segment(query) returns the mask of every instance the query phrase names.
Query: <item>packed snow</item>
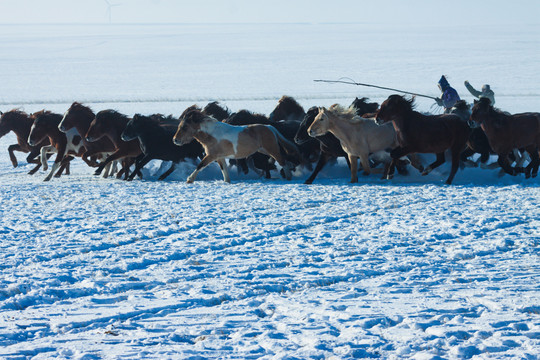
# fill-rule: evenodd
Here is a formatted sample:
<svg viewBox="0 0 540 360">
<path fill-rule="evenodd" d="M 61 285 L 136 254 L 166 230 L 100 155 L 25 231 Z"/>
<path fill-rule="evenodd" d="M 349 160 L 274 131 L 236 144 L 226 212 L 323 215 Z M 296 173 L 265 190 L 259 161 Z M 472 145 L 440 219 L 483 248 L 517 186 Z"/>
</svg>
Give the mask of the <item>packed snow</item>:
<svg viewBox="0 0 540 360">
<path fill-rule="evenodd" d="M 397 175 L 392 181 L 380 180 L 380 175 L 360 176 L 359 184 L 349 184 L 349 171 L 343 159 L 326 167 L 312 185 L 302 184 L 310 172 L 299 168 L 290 182 L 282 179 L 276 171 L 270 180 L 231 172 L 232 184 L 226 184 L 216 163 L 203 170 L 193 185 L 184 182 L 197 163 L 185 162 L 165 181 L 156 180 L 165 169 L 155 160 L 144 169 L 144 180 L 125 181 L 98 177 L 79 158 L 72 162 L 72 174 L 43 183 L 44 171 L 30 176 L 22 154 L 19 167 L 13 169 L 6 148 L 17 141 L 12 133 L 0 140 L 0 357 L 5 359 L 204 358 L 256 359 L 443 358 L 512 358 L 535 359 L 540 358 L 540 180 L 501 175 L 498 169 L 466 168 L 457 172 L 453 186 L 444 185 L 450 167 L 446 165 L 423 177 L 411 168 L 409 176 Z M 472 101 L 462 82 L 468 80 L 477 87 L 488 82 L 496 93 L 497 107 L 510 112 L 539 111 L 540 26 L 484 27 L 472 25 L 447 33 L 446 27 L 389 27 L 363 24 L 236 25 L 58 25 L 2 26 L 0 111 L 18 107 L 30 112 L 44 108 L 62 113 L 76 100 L 99 110 L 113 108 L 129 115 L 159 113 L 179 115 L 187 106 L 217 100 L 234 111 L 244 108 L 268 114 L 283 94 L 295 97 L 306 110 L 312 105 L 350 104 L 357 95 L 381 102 L 392 92 L 372 88 L 314 83 L 317 78 L 337 79 L 345 75 L 355 80 L 438 97 L 437 81 L 444 73 L 463 98 Z M 439 111 L 429 99 L 417 98 L 419 111 Z"/>
</svg>

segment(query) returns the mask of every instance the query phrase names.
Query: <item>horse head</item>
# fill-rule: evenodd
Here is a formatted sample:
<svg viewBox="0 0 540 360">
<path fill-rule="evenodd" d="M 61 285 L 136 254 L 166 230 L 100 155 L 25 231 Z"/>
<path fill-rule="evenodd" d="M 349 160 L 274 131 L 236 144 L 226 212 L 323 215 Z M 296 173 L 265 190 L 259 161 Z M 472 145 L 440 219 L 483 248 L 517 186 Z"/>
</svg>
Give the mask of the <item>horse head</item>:
<svg viewBox="0 0 540 360">
<path fill-rule="evenodd" d="M 117 117 L 119 113 L 114 110 L 102 110 L 97 113 L 91 123 L 85 136 L 85 139 L 89 142 L 94 142 L 98 140 L 104 136 L 109 130 L 109 124 L 111 120 Z"/>
<path fill-rule="evenodd" d="M 355 110 L 357 115 L 361 116 L 368 113 L 374 113 L 378 110 L 379 106 L 379 104 L 375 102 L 371 103 L 368 103 L 368 98 L 364 97 L 360 98 L 355 98 L 351 105 Z"/>
<path fill-rule="evenodd" d="M 44 140 L 47 136 L 57 129 L 61 116 L 45 110 L 42 110 L 32 114 L 31 117 L 34 121 L 27 141 L 29 145 L 34 146 L 38 144 Z"/>
<path fill-rule="evenodd" d="M 284 95 L 278 100 L 278 104 L 275 109 L 271 112 L 269 116 L 269 120 L 273 122 L 281 120 L 295 120 L 303 118 L 305 114 L 303 107 L 293 98 L 289 96 Z"/>
<path fill-rule="evenodd" d="M 314 137 L 323 135 L 328 132 L 329 124 L 329 120 L 328 111 L 325 107 L 320 107 L 318 113 L 315 117 L 310 127 L 309 125 L 308 132 L 309 136 Z"/>
<path fill-rule="evenodd" d="M 149 117 L 144 116 L 140 114 L 135 114 L 129 121 L 126 126 L 121 135 L 121 139 L 126 142 L 129 141 L 133 140 L 137 137 L 141 130 L 141 126 L 144 121 L 150 119 Z"/>
<path fill-rule="evenodd" d="M 450 112 L 452 114 L 458 115 L 463 121 L 468 121 L 470 117 L 471 113 L 470 107 L 465 100 L 460 100 L 456 102 L 456 103 L 452 108 Z"/>
<path fill-rule="evenodd" d="M 380 125 L 392 121 L 396 119 L 405 117 L 414 110 L 414 98 L 407 99 L 400 95 L 391 95 L 382 103 L 379 109 L 376 114 L 376 122 Z"/>
<path fill-rule="evenodd" d="M 294 140 L 297 145 L 301 145 L 313 139 L 309 136 L 308 129 L 311 125 L 319 112 L 319 108 L 314 106 L 310 108 L 307 112 L 296 133 Z"/>
<path fill-rule="evenodd" d="M 176 132 L 173 138 L 174 144 L 181 146 L 190 143 L 196 135 L 200 130 L 201 126 L 208 117 L 198 108 L 195 108 L 183 113 L 180 119 L 180 123 Z"/>
<path fill-rule="evenodd" d="M 61 132 L 66 132 L 76 126 L 77 123 L 82 119 L 86 119 L 92 121 L 95 115 L 91 109 L 77 102 L 73 102 L 69 109 L 65 113 L 58 127 Z"/>
<path fill-rule="evenodd" d="M 484 97 L 477 100 L 475 100 L 472 108 L 470 116 L 469 125 L 472 128 L 476 128 L 481 126 L 484 121 L 489 120 L 490 114 L 493 110 L 490 99 Z"/>
</svg>

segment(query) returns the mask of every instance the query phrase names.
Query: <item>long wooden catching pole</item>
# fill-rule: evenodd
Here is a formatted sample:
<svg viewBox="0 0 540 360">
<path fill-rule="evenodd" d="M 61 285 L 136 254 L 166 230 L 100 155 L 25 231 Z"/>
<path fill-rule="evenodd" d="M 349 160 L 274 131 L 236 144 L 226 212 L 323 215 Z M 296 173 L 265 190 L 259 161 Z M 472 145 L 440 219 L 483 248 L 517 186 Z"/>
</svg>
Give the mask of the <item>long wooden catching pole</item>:
<svg viewBox="0 0 540 360">
<path fill-rule="evenodd" d="M 316 81 L 314 82 L 335 83 L 341 83 L 360 86 L 372 87 L 387 90 L 399 92 L 412 95 L 423 97 L 435 100 L 439 99 L 438 98 L 431 96 L 415 93 L 386 87 L 369 84 L 355 82 L 351 80 L 352 81 L 340 80 L 326 80 L 318 79 L 313 81 Z"/>
</svg>

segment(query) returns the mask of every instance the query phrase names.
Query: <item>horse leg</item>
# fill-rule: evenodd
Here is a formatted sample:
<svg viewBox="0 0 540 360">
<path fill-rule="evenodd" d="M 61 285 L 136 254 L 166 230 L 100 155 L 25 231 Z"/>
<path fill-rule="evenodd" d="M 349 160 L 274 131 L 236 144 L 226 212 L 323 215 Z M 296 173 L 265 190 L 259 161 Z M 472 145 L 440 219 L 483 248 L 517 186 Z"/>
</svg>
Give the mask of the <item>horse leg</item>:
<svg viewBox="0 0 540 360">
<path fill-rule="evenodd" d="M 303 183 L 306 184 L 312 184 L 313 181 L 328 161 L 328 160 L 331 156 L 326 153 L 322 152 L 320 152 L 318 161 L 314 170 L 307 180 Z"/>
<path fill-rule="evenodd" d="M 230 179 L 228 170 L 227 165 L 225 161 L 225 159 L 218 159 L 217 161 L 221 169 L 224 179 L 225 182 L 229 183 L 231 182 Z"/>
<path fill-rule="evenodd" d="M 147 155 L 145 155 L 142 159 L 138 159 L 136 162 L 136 165 L 134 170 L 129 177 L 125 180 L 131 181 L 144 166 L 151 160 L 152 160 L 152 157 Z"/>
<path fill-rule="evenodd" d="M 44 171 L 47 171 L 48 169 L 47 158 L 48 160 L 47 154 L 57 152 L 57 150 L 54 146 L 50 145 L 46 146 L 41 147 L 40 154 L 41 162 Z"/>
<path fill-rule="evenodd" d="M 198 173 L 204 168 L 214 161 L 215 161 L 215 156 L 211 156 L 210 154 L 207 154 L 201 161 L 197 166 L 195 170 L 187 179 L 187 183 L 193 183 L 195 180 Z"/>
<path fill-rule="evenodd" d="M 424 176 L 428 174 L 434 169 L 438 167 L 445 162 L 445 157 L 444 152 L 440 153 L 437 153 L 436 156 L 436 160 L 431 164 L 422 172 L 422 176 Z"/>
<path fill-rule="evenodd" d="M 351 178 L 350 182 L 352 183 L 356 183 L 358 180 L 358 174 L 357 176 L 358 168 L 358 157 L 350 154 L 348 156 L 351 166 L 350 173 L 351 171 Z"/>
<path fill-rule="evenodd" d="M 475 154 L 476 152 L 468 146 L 467 147 L 460 155 L 460 159 L 463 164 L 467 166 L 476 167 L 479 165 L 475 162 L 471 160 L 469 160 L 469 157 Z"/>
<path fill-rule="evenodd" d="M 508 161 L 508 154 L 506 153 L 500 153 L 502 154 L 498 154 L 498 163 L 503 170 L 505 172 L 510 175 L 514 176 L 518 174 L 517 173 L 516 169 L 512 168 Z"/>
<path fill-rule="evenodd" d="M 365 153 L 360 155 L 360 159 L 361 163 L 364 173 L 363 175 L 367 176 L 370 175 L 371 171 L 369 159 L 369 154 L 368 154 Z"/>
<path fill-rule="evenodd" d="M 540 162 L 539 157 L 536 146 L 534 145 L 527 147 L 525 150 L 530 154 L 531 160 L 527 167 L 525 169 L 525 177 L 527 178 L 531 177 L 531 170 L 533 174 L 533 177 L 536 177 L 538 170 L 538 163 Z"/>
<path fill-rule="evenodd" d="M 277 141 L 278 140 L 262 144 L 262 149 L 271 157 L 276 160 L 283 170 L 286 180 L 292 180 L 292 170 L 291 172 L 292 166 L 287 162 L 285 157 Z"/>
<path fill-rule="evenodd" d="M 169 169 L 158 178 L 158 180 L 164 180 L 166 178 L 175 170 L 177 163 L 173 162 L 172 163 Z"/>
<path fill-rule="evenodd" d="M 460 161 L 460 155 L 461 151 L 458 149 L 453 149 L 452 152 L 451 167 L 451 171 L 449 176 L 447 180 L 446 179 L 446 184 L 450 185 L 452 182 L 459 167 Z"/>
<path fill-rule="evenodd" d="M 10 159 L 14 168 L 15 168 L 18 166 L 18 162 L 14 154 L 14 151 L 18 151 L 25 152 L 22 149 L 19 144 L 13 144 L 8 147 L 8 151 Z"/>
</svg>

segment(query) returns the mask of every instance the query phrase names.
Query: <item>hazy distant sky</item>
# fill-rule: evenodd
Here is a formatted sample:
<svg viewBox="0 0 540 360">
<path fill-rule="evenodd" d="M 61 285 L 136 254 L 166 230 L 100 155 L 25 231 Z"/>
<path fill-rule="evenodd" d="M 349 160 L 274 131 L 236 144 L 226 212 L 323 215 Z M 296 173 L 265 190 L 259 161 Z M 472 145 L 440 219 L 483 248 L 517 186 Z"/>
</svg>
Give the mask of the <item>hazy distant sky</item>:
<svg viewBox="0 0 540 360">
<path fill-rule="evenodd" d="M 515 24 L 536 24 L 540 22 L 540 0 L 454 0 L 450 1 L 428 0 L 263 0 L 258 0 L 0 0 L 0 24 L 29 23 L 109 23 L 108 2 L 115 5 L 110 8 L 110 19 L 112 23 L 242 23 L 339 22 L 368 22 L 388 24 L 401 23 L 438 24 L 462 24 L 470 22 L 478 24 L 496 24 L 501 22 Z"/>
</svg>

